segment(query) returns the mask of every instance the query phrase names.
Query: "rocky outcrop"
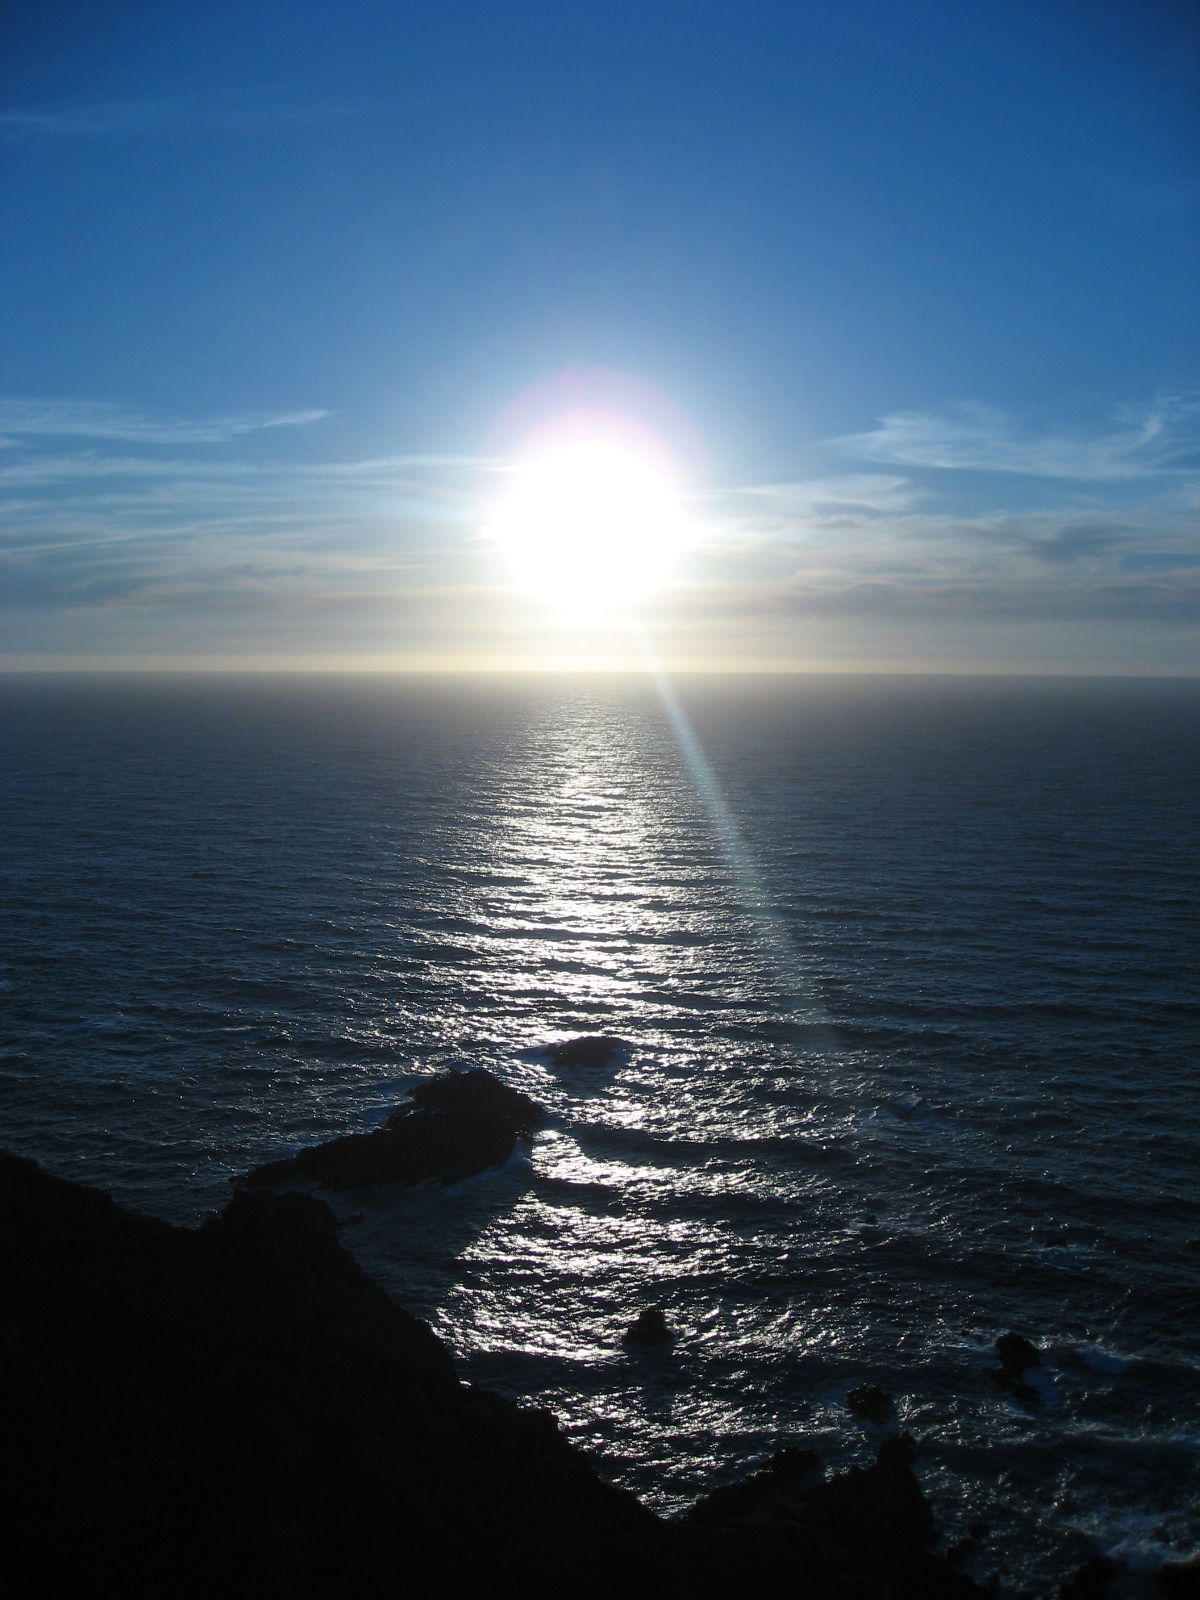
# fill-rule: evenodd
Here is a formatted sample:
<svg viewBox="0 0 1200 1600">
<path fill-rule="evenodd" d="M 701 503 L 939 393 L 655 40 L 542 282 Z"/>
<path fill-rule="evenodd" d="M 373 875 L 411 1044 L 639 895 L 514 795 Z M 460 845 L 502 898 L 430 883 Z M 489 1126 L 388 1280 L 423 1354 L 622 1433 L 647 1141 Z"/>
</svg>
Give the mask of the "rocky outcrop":
<svg viewBox="0 0 1200 1600">
<path fill-rule="evenodd" d="M 535 1101 L 505 1085 L 482 1068 L 470 1072 L 445 1074 L 415 1085 L 408 1103 L 395 1110 L 380 1129 L 336 1139 L 262 1166 L 232 1181 L 245 1188 L 274 1187 L 308 1181 L 333 1192 L 396 1184 L 411 1185 L 430 1180 L 449 1185 L 503 1164 L 512 1154 L 518 1139 L 529 1138 L 543 1115 Z"/>
<path fill-rule="evenodd" d="M 543 1052 L 555 1065 L 568 1068 L 590 1068 L 607 1066 L 627 1045 L 621 1037 L 606 1035 L 578 1037 L 546 1046 Z"/>
<path fill-rule="evenodd" d="M 875 1383 L 866 1383 L 850 1390 L 847 1395 L 847 1404 L 853 1415 L 860 1420 L 879 1426 L 887 1425 L 896 1421 L 896 1409 L 892 1396 Z"/>
<path fill-rule="evenodd" d="M 1157 1587 L 1166 1600 L 1200 1600 L 1200 1556 L 1194 1555 L 1184 1560 L 1165 1563 L 1156 1574 Z"/>
<path fill-rule="evenodd" d="M 1040 1398 L 1036 1390 L 1025 1378 L 1024 1374 L 1041 1363 L 1041 1355 L 1037 1348 L 1023 1335 L 1011 1331 L 998 1337 L 995 1342 L 995 1349 L 1001 1365 L 989 1374 L 993 1382 L 1023 1404 L 1031 1407 L 1040 1404 Z"/>
<path fill-rule="evenodd" d="M 929 1553 L 933 1524 L 903 1449 L 886 1445 L 876 1466 L 816 1484 L 814 1457 L 776 1463 L 738 1495 L 713 1496 L 689 1525 L 668 1525 L 609 1484 L 563 1438 L 554 1419 L 460 1383 L 443 1344 L 365 1277 L 339 1243 L 330 1210 L 309 1195 L 242 1192 L 219 1217 L 192 1231 L 127 1213 L 103 1195 L 45 1175 L 33 1163 L 0 1154 L 0 1366 L 10 1484 L 0 1556 L 0 1592 L 9 1600 L 80 1596 L 209 1600 L 213 1594 L 308 1597 L 477 1592 L 715 1600 L 732 1593 L 797 1594 L 808 1600 L 976 1600 L 981 1592 Z"/>
<path fill-rule="evenodd" d="M 751 1523 L 775 1524 L 797 1514 L 806 1491 L 821 1480 L 823 1473 L 820 1457 L 811 1450 L 786 1448 L 777 1452 L 762 1468 L 732 1484 L 722 1486 L 703 1497 L 687 1512 L 687 1521 L 696 1526 L 712 1528 Z"/>
<path fill-rule="evenodd" d="M 661 1306 L 655 1306 L 644 1309 L 626 1331 L 623 1337 L 625 1343 L 644 1348 L 661 1348 L 674 1342 L 675 1335 Z"/>
<path fill-rule="evenodd" d="M 46 1176 L 32 1163 L 0 1155 L 0 1350 L 6 1459 L 12 1469 L 0 1555 L 0 1592 L 9 1600 L 72 1595 L 177 1597 L 461 1593 L 523 1571 L 538 1592 L 551 1593 L 552 1575 L 580 1569 L 591 1595 L 635 1546 L 652 1572 L 668 1540 L 662 1525 L 633 1498 L 607 1486 L 565 1441 L 552 1419 L 461 1384 L 442 1342 L 367 1279 L 337 1241 L 332 1213 L 311 1196 L 260 1193 L 236 1197 L 221 1217 L 192 1232 L 138 1217 L 95 1192 Z"/>
<path fill-rule="evenodd" d="M 909 1597 L 922 1600 L 981 1600 L 984 1591 L 932 1552 L 935 1536 L 933 1518 L 912 1470 L 913 1446 L 908 1439 L 886 1442 L 873 1467 L 851 1470 L 827 1482 L 821 1480 L 819 1459 L 811 1452 L 791 1449 L 779 1452 L 766 1467 L 743 1482 L 718 1491 L 700 1501 L 689 1514 L 689 1522 L 747 1539 L 754 1534 L 790 1549 L 797 1573 L 821 1569 L 826 1587 L 814 1591 L 823 1595 Z M 807 1592 L 797 1583 L 796 1593 Z"/>
<path fill-rule="evenodd" d="M 1118 1570 L 1115 1563 L 1103 1557 L 1097 1557 L 1088 1561 L 1060 1585 L 1056 1600 L 1108 1600 Z"/>
</svg>

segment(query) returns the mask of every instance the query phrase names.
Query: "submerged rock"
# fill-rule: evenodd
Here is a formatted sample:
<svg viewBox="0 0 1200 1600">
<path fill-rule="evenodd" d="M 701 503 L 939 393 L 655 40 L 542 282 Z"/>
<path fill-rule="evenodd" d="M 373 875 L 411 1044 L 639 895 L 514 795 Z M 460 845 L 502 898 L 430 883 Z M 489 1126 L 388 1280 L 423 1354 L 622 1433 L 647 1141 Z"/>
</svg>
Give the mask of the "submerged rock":
<svg viewBox="0 0 1200 1600">
<path fill-rule="evenodd" d="M 511 1155 L 518 1138 L 528 1138 L 542 1117 L 541 1108 L 530 1098 L 506 1086 L 482 1068 L 463 1073 L 450 1073 L 422 1082 L 412 1090 L 409 1103 L 394 1111 L 383 1127 L 368 1133 L 345 1136 L 262 1166 L 233 1181 L 241 1187 L 272 1187 L 291 1181 L 309 1181 L 329 1190 L 342 1191 L 392 1184 L 411 1185 L 430 1180 L 450 1184 L 503 1164 Z"/>
<path fill-rule="evenodd" d="M 543 1051 L 557 1066 L 572 1068 L 581 1067 L 588 1068 L 606 1066 L 618 1052 L 625 1047 L 626 1041 L 617 1036 L 598 1035 L 578 1037 L 546 1046 Z"/>
</svg>

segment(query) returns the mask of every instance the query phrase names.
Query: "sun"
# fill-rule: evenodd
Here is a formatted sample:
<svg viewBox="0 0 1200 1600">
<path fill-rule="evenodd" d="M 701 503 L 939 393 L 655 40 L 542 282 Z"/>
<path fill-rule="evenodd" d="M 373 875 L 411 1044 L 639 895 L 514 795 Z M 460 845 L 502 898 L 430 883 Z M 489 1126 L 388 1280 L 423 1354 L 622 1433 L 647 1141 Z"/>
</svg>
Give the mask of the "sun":
<svg viewBox="0 0 1200 1600">
<path fill-rule="evenodd" d="M 486 531 L 504 556 L 516 583 L 552 606 L 566 620 L 597 619 L 630 609 L 672 580 L 687 531 L 678 487 L 665 460 L 650 445 L 613 434 L 586 432 L 545 441 L 520 455 L 513 464 L 506 487 L 492 511 Z"/>
</svg>

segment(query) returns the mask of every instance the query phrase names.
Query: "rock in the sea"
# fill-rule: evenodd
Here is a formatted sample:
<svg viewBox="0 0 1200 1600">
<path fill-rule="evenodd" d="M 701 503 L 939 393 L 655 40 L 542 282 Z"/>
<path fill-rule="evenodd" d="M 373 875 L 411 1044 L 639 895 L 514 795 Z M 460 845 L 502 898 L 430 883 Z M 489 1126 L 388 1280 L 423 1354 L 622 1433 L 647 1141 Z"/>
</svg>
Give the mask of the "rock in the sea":
<svg viewBox="0 0 1200 1600">
<path fill-rule="evenodd" d="M 850 1390 L 847 1396 L 847 1403 L 852 1414 L 861 1420 L 881 1426 L 896 1419 L 896 1409 L 892 1396 L 876 1384 L 867 1383 Z"/>
<path fill-rule="evenodd" d="M 992 1381 L 1022 1403 L 1031 1406 L 1039 1404 L 1040 1398 L 1036 1390 L 1024 1378 L 1025 1372 L 1041 1363 L 1041 1352 L 1023 1335 L 1011 1331 L 998 1337 L 995 1342 L 995 1349 L 1001 1365 L 990 1374 Z"/>
<path fill-rule="evenodd" d="M 995 1343 L 995 1348 L 1004 1368 L 1018 1372 L 1022 1372 L 1041 1363 L 1041 1352 L 1023 1335 L 1013 1332 L 1009 1332 L 998 1337 Z"/>
<path fill-rule="evenodd" d="M 586 1068 L 606 1066 L 626 1042 L 617 1036 L 598 1035 L 594 1036 L 583 1036 L 549 1045 L 544 1048 L 544 1053 L 558 1066 L 572 1068 L 582 1067 Z"/>
<path fill-rule="evenodd" d="M 530 1098 L 504 1085 L 484 1069 L 462 1073 L 450 1073 L 420 1083 L 412 1090 L 409 1103 L 397 1109 L 382 1128 L 363 1134 L 345 1136 L 257 1168 L 234 1182 L 243 1187 L 274 1187 L 288 1182 L 309 1181 L 329 1190 L 344 1191 L 393 1184 L 411 1185 L 432 1180 L 448 1185 L 505 1163 L 519 1138 L 528 1138 L 542 1117 L 541 1108 Z"/>
<path fill-rule="evenodd" d="M 666 1345 L 672 1342 L 675 1336 L 662 1306 L 655 1306 L 643 1310 L 627 1330 L 624 1336 L 625 1342 L 647 1348 Z"/>
</svg>

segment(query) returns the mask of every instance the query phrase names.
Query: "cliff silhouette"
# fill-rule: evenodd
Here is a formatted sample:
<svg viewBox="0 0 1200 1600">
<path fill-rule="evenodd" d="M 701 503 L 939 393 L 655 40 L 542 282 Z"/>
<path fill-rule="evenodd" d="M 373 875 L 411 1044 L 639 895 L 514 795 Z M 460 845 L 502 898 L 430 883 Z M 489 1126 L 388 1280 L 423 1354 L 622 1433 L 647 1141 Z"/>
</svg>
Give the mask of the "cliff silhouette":
<svg viewBox="0 0 1200 1600">
<path fill-rule="evenodd" d="M 901 1440 L 885 1446 L 876 1465 L 818 1483 L 786 1453 L 741 1486 L 707 1498 L 689 1519 L 667 1523 L 609 1483 L 562 1436 L 553 1418 L 461 1382 L 443 1343 L 372 1283 L 338 1242 L 333 1214 L 315 1197 L 258 1190 L 239 1191 L 220 1216 L 191 1231 L 133 1214 L 100 1193 L 47 1175 L 32 1162 L 0 1153 L 0 1265 L 6 1454 L 13 1471 L 0 1559 L 0 1594 L 11 1600 L 37 1596 L 414 1595 L 463 1593 L 476 1586 L 558 1596 L 784 1594 L 815 1600 L 967 1600 L 984 1592 L 933 1552 L 934 1526 Z"/>
</svg>

